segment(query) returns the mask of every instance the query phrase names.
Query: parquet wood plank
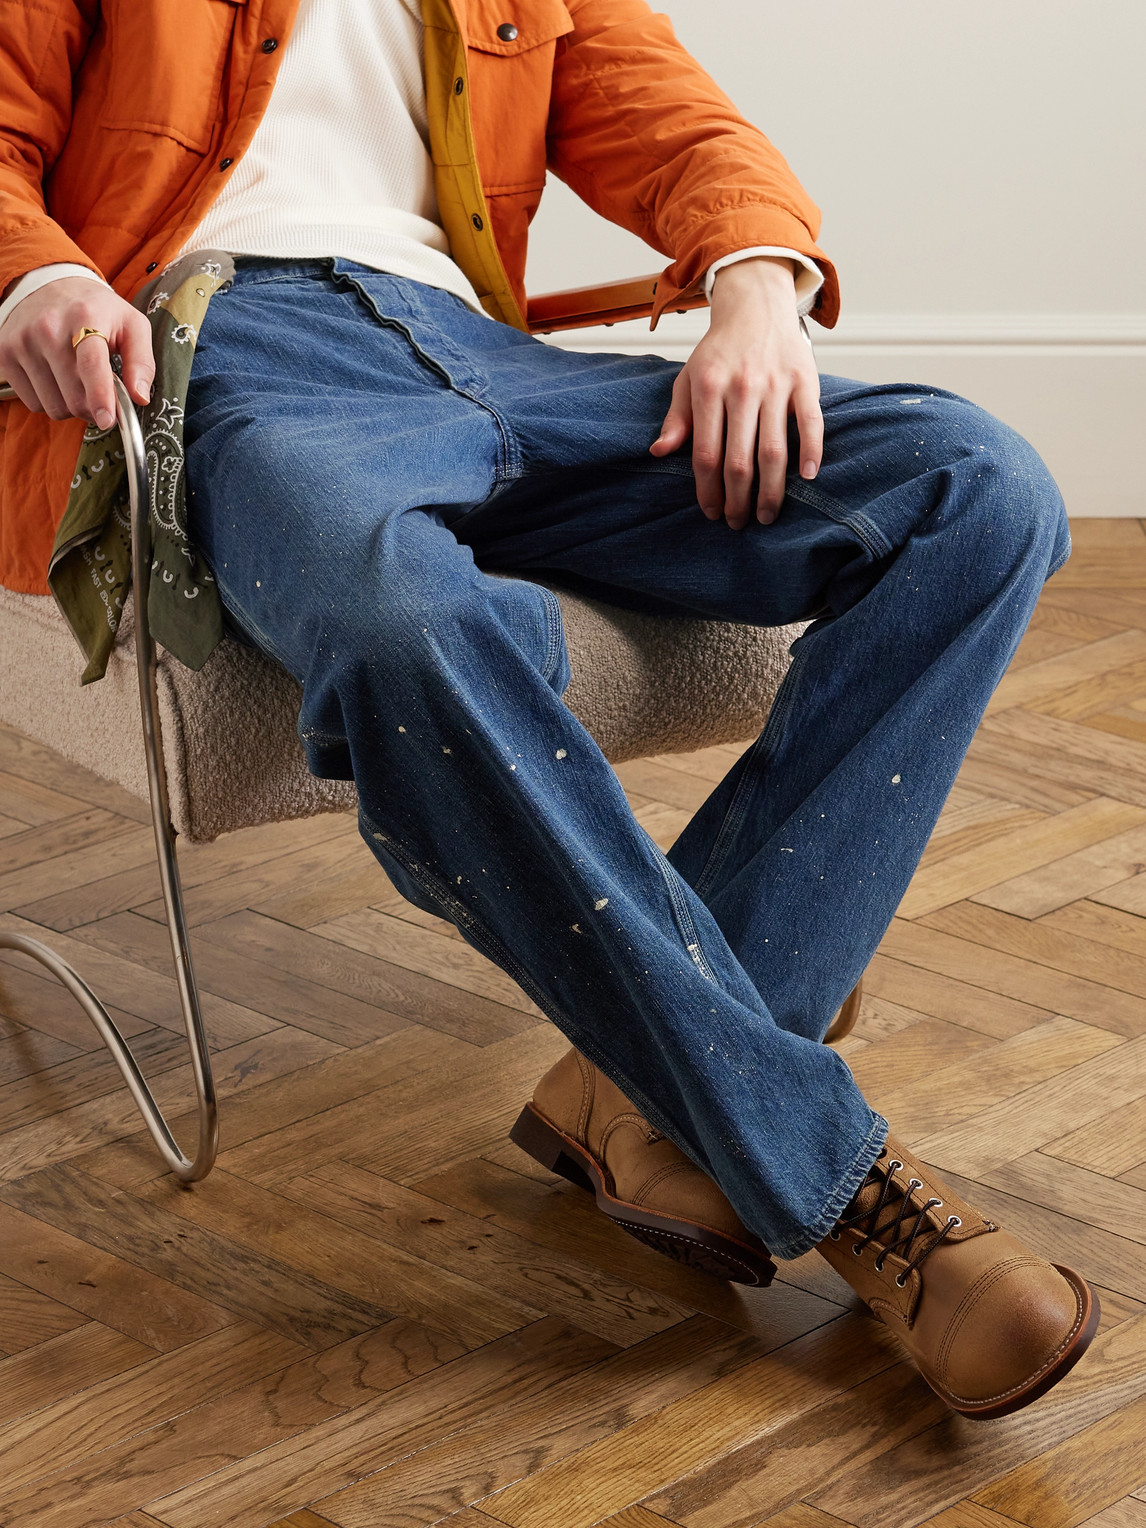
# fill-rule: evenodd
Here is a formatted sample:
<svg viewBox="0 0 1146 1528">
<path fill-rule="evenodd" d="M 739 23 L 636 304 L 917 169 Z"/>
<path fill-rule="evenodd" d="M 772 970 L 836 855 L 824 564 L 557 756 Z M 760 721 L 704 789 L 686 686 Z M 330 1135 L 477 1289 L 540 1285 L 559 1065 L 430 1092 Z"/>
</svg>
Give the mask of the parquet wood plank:
<svg viewBox="0 0 1146 1528">
<path fill-rule="evenodd" d="M 171 968 L 170 946 L 167 933 L 142 918 L 133 921 L 148 931 L 148 961 L 136 960 L 130 949 L 115 946 L 111 939 L 98 943 L 92 938 L 50 933 L 49 944 L 103 997 L 144 1021 L 183 1034 L 186 1029 Z M 201 991 L 204 1022 L 212 1046 L 221 1048 L 266 1034 L 281 1021 L 275 1016 L 231 1000 L 228 996 L 205 990 Z M 47 930 L 11 914 L 0 914 L 0 927 L 44 940 Z M 28 957 L 8 950 L 0 953 L 0 982 L 6 977 L 5 966 L 20 970 L 43 971 Z M 84 1033 L 91 1034 L 91 1023 L 81 1015 Z"/>
<path fill-rule="evenodd" d="M 362 1157 L 362 1166 L 371 1167 L 366 1158 L 381 1152 L 408 1166 L 412 1177 L 421 1176 L 439 1161 L 441 1153 L 460 1154 L 504 1137 L 515 1102 L 520 1109 L 521 1089 L 532 1082 L 560 1055 L 567 1044 L 551 1026 L 539 1023 L 533 1029 L 486 1047 L 452 1051 L 428 1067 L 412 1067 L 384 1085 L 373 1096 L 355 1095 L 345 1104 L 268 1131 L 223 1154 L 219 1164 L 237 1176 L 270 1183 L 294 1177 L 327 1161 Z M 397 1181 L 395 1173 L 383 1166 L 386 1175 Z M 444 1100 L 450 1113 L 442 1118 Z"/>
<path fill-rule="evenodd" d="M 362 952 L 311 931 L 301 931 L 247 911 L 202 927 L 201 934 L 220 970 L 235 971 L 236 964 L 256 965 L 259 971 L 270 968 L 287 975 L 296 987 L 312 982 L 320 992 L 341 994 L 343 1001 L 363 1001 L 407 1023 L 416 1022 L 442 1029 L 478 1044 L 486 1044 L 525 1031 L 536 1021 L 537 1015 L 402 967 L 388 959 L 385 940 Z"/>
<path fill-rule="evenodd" d="M 23 968 L 0 961 L 0 1013 L 18 1022 L 20 1029 L 52 1036 L 84 1053 L 102 1048 L 102 1042 L 90 1021 L 67 991 L 43 969 Z M 117 1007 L 106 990 L 102 1002 L 123 1036 L 130 1039 L 151 1029 L 153 1025 L 146 1019 Z M 122 990 L 122 970 L 116 991 Z"/>
<path fill-rule="evenodd" d="M 387 1308 L 343 1291 L 254 1249 L 193 1225 L 168 1210 L 120 1192 L 63 1164 L 0 1186 L 3 1202 L 170 1282 L 181 1289 L 308 1348 L 321 1350 L 380 1324 L 392 1314 Z"/>
<path fill-rule="evenodd" d="M 370 1338 L 323 1355 L 324 1363 L 302 1361 L 284 1366 L 283 1355 L 262 1367 L 260 1377 L 236 1391 L 227 1384 L 239 1371 L 233 1370 L 224 1382 L 224 1392 L 193 1409 L 178 1414 L 15 1490 L 0 1488 L 0 1510 L 19 1523 L 75 1528 L 103 1523 L 111 1513 L 146 1503 L 150 1495 L 211 1473 L 211 1469 L 297 1435 L 305 1428 L 346 1414 L 356 1402 L 390 1390 L 396 1378 L 383 1370 L 378 1384 L 363 1381 L 362 1371 L 370 1365 Z"/>
<path fill-rule="evenodd" d="M 1084 899 L 1045 915 L 1039 921 L 1048 928 L 1061 930 L 1137 955 L 1146 953 L 1146 920 L 1136 915 L 1100 904 L 1091 899 Z"/>
<path fill-rule="evenodd" d="M 1121 1237 L 1146 1245 L 1146 1191 L 1039 1152 L 1034 1152 L 987 1171 L 981 1181 L 1089 1225 L 1106 1229 Z"/>
<path fill-rule="evenodd" d="M 1085 721 L 1096 715 L 1116 708 L 1141 693 L 1146 677 L 1146 661 L 1140 659 L 1135 663 L 1107 670 L 1101 674 L 1029 704 L 1031 710 L 1068 720 Z"/>
<path fill-rule="evenodd" d="M 23 781 L 77 798 L 88 806 L 99 807 L 131 821 L 147 824 L 151 821 L 147 803 L 91 772 L 63 759 L 60 755 L 5 724 L 0 724 L 0 770 Z"/>
<path fill-rule="evenodd" d="M 236 877 L 253 874 L 290 857 L 299 861 L 299 874 L 306 874 L 306 855 L 324 855 L 330 861 L 355 840 L 351 825 L 338 816 L 309 818 L 229 833 L 208 844 L 182 846 L 178 857 L 189 923 L 201 922 L 204 909 L 209 909 L 216 888 L 232 888 Z M 137 861 L 124 860 L 122 865 L 109 864 L 97 878 L 90 876 L 82 880 L 77 877 L 17 909 L 23 916 L 63 932 L 135 907 L 155 918 L 164 919 L 153 843 L 147 834 L 149 853 Z M 226 901 L 227 890 L 220 890 L 219 897 Z"/>
<path fill-rule="evenodd" d="M 210 932 L 201 929 L 192 943 L 200 989 L 204 995 L 239 1004 L 244 1011 L 260 1014 L 273 1023 L 285 1022 L 342 1045 L 358 1045 L 404 1025 L 402 1016 L 254 957 L 253 952 L 234 953 L 219 944 Z M 129 911 L 73 930 L 76 941 L 156 973 L 165 972 L 170 962 L 168 931 L 152 921 Z M 211 932 L 217 925 L 206 925 Z"/>
<path fill-rule="evenodd" d="M 81 893 L 92 910 L 87 919 L 77 918 L 72 922 L 88 921 L 117 909 L 107 893 L 120 875 L 131 874 L 137 887 L 159 888 L 152 829 L 125 823 L 105 839 L 56 859 L 34 863 L 0 877 L 0 909 L 15 911 L 47 926 L 47 919 L 36 917 L 37 910 L 54 901 L 80 900 Z M 51 926 L 70 927 L 69 923 Z"/>
<path fill-rule="evenodd" d="M 185 897 L 189 926 L 207 923 L 248 908 L 253 904 L 312 883 L 323 876 L 344 869 L 348 862 L 372 859 L 350 820 L 344 832 L 332 836 L 315 833 L 315 841 L 274 856 L 248 855 L 249 863 L 239 865 L 227 872 L 198 872 L 197 881 Z M 142 915 L 162 922 L 165 916 L 162 901 L 157 899 L 134 907 Z"/>
<path fill-rule="evenodd" d="M 728 1451 L 712 1464 L 649 1498 L 647 1505 L 687 1528 L 754 1528 L 761 1512 L 774 1514 L 796 1503 L 796 1498 L 872 1461 L 939 1421 L 947 1409 L 909 1364 L 898 1363 L 852 1388 L 844 1389 L 804 1414 L 739 1449 Z"/>
<path fill-rule="evenodd" d="M 524 1298 L 536 1309 L 564 1319 L 625 1348 L 691 1314 L 686 1304 L 662 1297 L 577 1259 L 539 1249 L 525 1238 L 370 1173 L 343 1163 L 332 1163 L 282 1185 L 280 1192 L 311 1211 L 319 1211 L 353 1230 L 461 1276 L 514 1302 Z"/>
<path fill-rule="evenodd" d="M 31 865 L 41 865 L 58 856 L 69 855 L 99 841 L 113 839 L 120 826 L 115 815 L 100 808 L 91 808 L 73 817 L 57 819 L 37 827 L 29 828 L 0 842 L 0 875 L 9 875 Z"/>
<path fill-rule="evenodd" d="M 716 1385 L 731 1384 L 752 1365 L 757 1346 L 747 1336 L 711 1330 L 706 1340 L 696 1341 L 708 1323 L 698 1319 L 651 1339 L 642 1349 L 627 1350 L 567 1380 L 545 1397 L 530 1397 L 388 1467 L 333 1497 L 319 1498 L 315 1508 L 342 1528 L 392 1528 L 433 1523 L 445 1514 L 476 1502 L 500 1521 L 513 1524 L 515 1518 L 504 1513 L 508 1493 L 492 1495 L 526 1473 L 547 1475 L 547 1468 L 618 1430 L 661 1413 Z M 563 1482 L 555 1492 L 546 1491 L 548 1520 L 559 1502 L 562 1524 L 572 1528 L 578 1520 Z"/>
<path fill-rule="evenodd" d="M 1135 597 L 1143 582 L 1144 575 L 1137 558 L 1122 557 L 1118 551 L 1091 552 L 1076 565 L 1072 561 L 1061 569 L 1062 587 L 1067 590 L 1084 589 L 1116 590 L 1133 593 Z"/>
<path fill-rule="evenodd" d="M 840 1315 L 842 1303 L 850 1307 L 855 1299 L 821 1259 L 815 1259 L 827 1276 L 815 1290 L 790 1283 L 795 1264 L 781 1263 L 778 1279 L 767 1289 L 746 1288 L 714 1280 L 699 1272 L 672 1263 L 629 1236 L 597 1212 L 589 1195 L 562 1183 L 559 1193 L 549 1192 L 549 1184 L 484 1160 L 473 1160 L 417 1184 L 417 1188 L 440 1203 L 456 1207 L 542 1247 L 585 1262 L 669 1298 L 676 1298 L 726 1324 L 751 1331 L 770 1346 L 780 1345 Z M 515 1146 L 511 1149 L 524 1162 L 528 1162 Z"/>
<path fill-rule="evenodd" d="M 1006 750 L 989 744 L 985 749 L 976 738 L 972 745 L 972 752 L 965 758 L 959 778 L 979 792 L 1047 814 L 1062 811 L 1095 797 L 1100 791 L 1035 775 L 1022 765 L 1022 760 L 1008 760 Z"/>
<path fill-rule="evenodd" d="M 1089 893 L 1091 900 L 1141 917 L 1146 915 L 1146 874 L 1138 873 L 1122 882 L 1097 889 Z"/>
<path fill-rule="evenodd" d="M 1031 707 L 1080 683 L 1097 681 L 1109 672 L 1146 658 L 1146 631 L 1129 629 L 1075 648 L 1063 654 L 1008 672 L 997 688 L 987 709 L 988 716 L 1013 707 Z"/>
<path fill-rule="evenodd" d="M 15 1126 L 0 1137 L 0 1181 L 16 1179 L 140 1130 L 140 1117 L 128 1092 L 121 1086 L 115 1090 L 62 1108 L 48 1116 Z M 330 1053 L 331 1043 L 306 1032 L 285 1027 L 273 1031 L 273 1039 L 261 1036 L 213 1053 L 212 1064 L 219 1098 L 228 1099 L 265 1076 L 292 1069 Z M 168 1063 L 152 1071 L 152 1091 L 161 1109 L 177 1109 L 194 1099 L 192 1067 L 184 1044 L 166 1057 Z"/>
<path fill-rule="evenodd" d="M 1007 997 L 1042 1005 L 1047 1012 L 1061 1014 L 1126 1037 L 1146 1034 L 1146 1004 L 1138 997 L 1049 967 L 921 924 L 897 918 L 889 929 L 880 947 L 883 953 L 901 961 Z"/>
<path fill-rule="evenodd" d="M 1076 637 L 1032 624 L 1024 636 L 1011 662 L 1008 672 L 1014 672 L 1029 665 L 1075 649 L 1083 644 Z"/>
<path fill-rule="evenodd" d="M 951 1129 L 962 1121 L 1119 1046 L 1122 1042 L 1111 1033 L 1064 1018 L 1053 1018 L 996 1044 L 986 1055 L 979 1052 L 935 1070 L 920 1068 L 897 1086 L 864 1092 L 873 1106 L 893 1122 L 894 1131 L 908 1146 L 940 1130 Z M 920 1075 L 926 1075 L 926 1085 L 920 1086 Z"/>
<path fill-rule="evenodd" d="M 252 1325 L 240 1324 L 160 1356 L 143 1349 L 115 1374 L 95 1376 L 92 1383 L 56 1398 L 46 1395 L 29 1415 L 8 1423 L 0 1432 L 5 1467 L 0 1487 L 0 1511 L 6 1498 L 46 1476 L 90 1458 L 180 1412 L 186 1412 L 310 1357 L 298 1345 Z"/>
<path fill-rule="evenodd" d="M 301 1439 L 291 1438 L 238 1457 L 189 1484 L 148 1503 L 148 1510 L 169 1528 L 202 1528 L 206 1514 L 230 1528 L 263 1528 L 268 1521 L 344 1489 L 390 1463 L 520 1401 L 546 1395 L 568 1377 L 603 1361 L 612 1351 L 608 1344 L 548 1317 L 414 1379 L 396 1390 L 353 1407 L 342 1415 L 312 1424 Z M 670 1334 L 678 1351 L 685 1338 L 711 1347 L 716 1337 L 712 1324 L 695 1317 L 688 1334 L 675 1327 Z"/>
<path fill-rule="evenodd" d="M 1038 1405 L 986 1426 L 952 1414 L 922 1433 L 809 1495 L 812 1504 L 861 1528 L 915 1528 L 1014 1469 L 1140 1398 L 1146 1391 L 1146 1317 L 1120 1325 L 1096 1339 L 1085 1360 Z"/>
<path fill-rule="evenodd" d="M 237 1321 L 233 1313 L 70 1234 L 0 1202 L 0 1271 L 154 1350 L 167 1352 Z"/>
<path fill-rule="evenodd" d="M 77 1046 L 33 1029 L 21 1028 L 15 1036 L 0 1040 L 0 1098 L 3 1098 L 8 1088 L 48 1069 L 58 1069 L 61 1064 L 84 1054 Z"/>
<path fill-rule="evenodd" d="M 161 1180 L 138 1191 L 138 1199 L 240 1247 L 280 1260 L 280 1264 L 356 1299 L 435 1328 L 469 1349 L 524 1326 L 548 1312 L 528 1301 L 526 1284 L 519 1281 L 512 1299 L 470 1278 L 466 1266 L 448 1267 L 355 1229 L 303 1203 L 219 1172 L 212 1179 L 210 1191 L 188 1195 L 169 1180 Z M 664 1309 L 633 1313 L 633 1324 L 641 1336 L 682 1319 L 686 1311 Z"/>
<path fill-rule="evenodd" d="M 1068 855 L 1037 869 L 1001 882 L 973 895 L 973 901 L 1032 920 L 1080 898 L 1090 896 L 1129 880 L 1146 868 L 1146 829 L 1135 829 Z"/>
<path fill-rule="evenodd" d="M 540 1011 L 515 982 L 472 946 L 370 908 L 361 910 L 316 926 L 309 934 L 343 945 L 372 959 L 384 950 L 386 962 L 484 998 L 536 1018 Z"/>
<path fill-rule="evenodd" d="M 36 826 L 63 817 L 76 815 L 84 810 L 86 803 L 78 798 L 47 787 L 34 781 L 0 770 L 0 811 L 30 826 Z"/>
<path fill-rule="evenodd" d="M 47 1341 L 84 1324 L 87 1319 L 83 1314 L 5 1275 L 0 1274 L 0 1335 L 6 1355 L 13 1355 Z"/>
<path fill-rule="evenodd" d="M 221 1164 L 228 1165 L 228 1153 L 254 1139 L 281 1131 L 280 1140 L 288 1149 L 295 1137 L 290 1128 L 312 1118 L 320 1120 L 332 1109 L 365 1098 L 376 1090 L 415 1072 L 473 1053 L 476 1048 L 445 1033 L 412 1025 L 362 1047 L 338 1050 L 326 1059 L 259 1083 L 230 1100 L 220 1122 Z M 127 1138 L 74 1159 L 76 1166 L 121 1188 L 155 1179 L 160 1168 L 152 1145 L 141 1125 Z M 172 1127 L 177 1135 L 193 1127 L 194 1113 L 173 1116 Z M 362 1102 L 357 1116 L 368 1117 L 371 1107 Z M 374 1101 L 372 1108 L 385 1107 Z"/>
<path fill-rule="evenodd" d="M 1146 1161 L 1146 1096 L 1111 1111 L 1092 1123 L 1071 1131 L 1057 1140 L 1045 1144 L 1041 1149 L 1049 1155 L 1115 1178 Z"/>
<path fill-rule="evenodd" d="M 907 1375 L 884 1329 L 858 1317 L 846 1316 L 784 1348 L 682 1397 L 651 1416 L 636 1420 L 491 1496 L 482 1506 L 513 1528 L 548 1528 L 554 1503 L 560 1502 L 562 1528 L 590 1528 L 603 1512 L 617 1511 L 641 1499 L 657 1514 L 687 1525 L 689 1504 L 708 1499 L 710 1486 L 719 1493 L 719 1456 L 771 1455 L 786 1426 L 875 1377 L 893 1375 L 891 1387 L 902 1392 L 906 1378 L 914 1393 L 909 1409 L 922 1427 L 935 1418 L 921 1415 L 918 1375 Z M 773 1501 L 762 1488 L 752 1524 L 802 1493 L 795 1488 L 785 1500 Z M 741 1521 L 725 1497 L 707 1521 L 733 1526 Z M 680 1489 L 663 1487 L 682 1476 L 701 1483 L 695 1496 L 680 1497 Z M 342 1514 L 334 1519 L 349 1528 L 364 1528 L 364 1516 Z M 746 1498 L 756 1501 L 755 1481 Z"/>
<path fill-rule="evenodd" d="M 365 860 L 335 874 L 315 879 L 311 884 L 288 891 L 274 897 L 249 904 L 249 910 L 275 920 L 301 928 L 309 928 L 365 906 L 374 904 L 390 885 L 385 873 L 374 859 L 368 856 Z"/>
<path fill-rule="evenodd" d="M 1074 1528 L 1142 1484 L 1146 1471 L 1142 1453 L 1142 1437 L 1146 1422 L 1146 1396 L 1109 1415 L 978 1493 L 977 1501 L 1034 1528 Z"/>
<path fill-rule="evenodd" d="M 1129 707 L 1121 707 L 1110 713 L 1090 714 L 1086 719 L 1086 726 L 1141 742 L 1146 742 L 1146 717 Z"/>
<path fill-rule="evenodd" d="M 921 865 L 901 903 L 898 916 L 913 919 L 969 897 L 1004 878 L 1042 866 L 1067 854 L 1141 825 L 1146 818 L 1145 809 L 1100 796 L 1056 816 L 994 834 L 989 844 L 962 850 L 932 865 Z"/>
<path fill-rule="evenodd" d="M 668 768 L 652 759 L 642 759 L 622 763 L 616 767 L 616 772 L 623 786 L 669 806 L 693 813 L 701 806 L 711 792 L 711 783 L 677 769 Z"/>
<path fill-rule="evenodd" d="M 1014 1036 L 1052 1017 L 1053 1009 L 1037 1006 L 1005 995 L 994 988 L 988 990 L 927 967 L 893 958 L 885 953 L 877 953 L 864 975 L 864 993 L 881 997 L 998 1039 Z"/>
<path fill-rule="evenodd" d="M 1096 1119 L 1108 1110 L 1146 1094 L 1146 1037 L 1133 1041 L 1127 1041 L 955 1124 L 921 1138 L 914 1147 L 919 1155 L 943 1169 L 973 1178 L 1042 1146 L 1071 1127 Z"/>
<path fill-rule="evenodd" d="M 927 915 L 919 923 L 1070 975 L 1146 998 L 1146 954 L 1114 951 L 1110 947 L 1063 930 L 1060 926 L 1052 930 L 1040 920 L 1029 920 L 966 901 Z"/>
<path fill-rule="evenodd" d="M 966 1028 L 933 1018 L 923 1018 L 908 1029 L 869 1044 L 865 1049 L 849 1058 L 849 1065 L 862 1092 L 873 1099 L 919 1076 L 921 1071 L 942 1068 L 993 1048 L 994 1042 L 988 1037 Z"/>
<path fill-rule="evenodd" d="M 53 1404 L 85 1391 L 108 1378 L 120 1378 L 155 1356 L 153 1349 L 93 1320 L 0 1362 L 0 1441 L 26 1426 L 37 1429 Z M 35 1450 L 39 1468 L 43 1470 L 46 1454 L 38 1442 Z M 9 1479 L 9 1460 L 5 1452 L 4 1480 Z"/>
</svg>

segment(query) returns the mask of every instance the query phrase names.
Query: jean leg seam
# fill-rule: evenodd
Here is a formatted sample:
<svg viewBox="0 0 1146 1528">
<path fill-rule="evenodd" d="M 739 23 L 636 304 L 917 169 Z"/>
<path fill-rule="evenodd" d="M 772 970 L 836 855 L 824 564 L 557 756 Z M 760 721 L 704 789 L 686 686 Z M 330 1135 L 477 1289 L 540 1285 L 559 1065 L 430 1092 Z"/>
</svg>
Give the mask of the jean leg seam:
<svg viewBox="0 0 1146 1528">
<path fill-rule="evenodd" d="M 786 496 L 817 510 L 855 533 L 872 557 L 879 561 L 896 550 L 879 526 L 862 511 L 849 509 L 815 486 L 800 479 L 790 480 L 785 489 Z"/>
<path fill-rule="evenodd" d="M 564 647 L 563 619 L 559 600 L 552 590 L 543 585 L 536 585 L 541 591 L 544 597 L 547 619 L 547 649 L 541 676 L 545 683 L 550 684 L 557 673 Z"/>
<path fill-rule="evenodd" d="M 675 921 L 687 953 L 703 977 L 710 982 L 716 984 L 717 978 L 704 955 L 697 931 L 686 901 L 681 892 L 678 874 L 658 846 L 653 842 L 656 861 L 669 895 Z"/>
</svg>

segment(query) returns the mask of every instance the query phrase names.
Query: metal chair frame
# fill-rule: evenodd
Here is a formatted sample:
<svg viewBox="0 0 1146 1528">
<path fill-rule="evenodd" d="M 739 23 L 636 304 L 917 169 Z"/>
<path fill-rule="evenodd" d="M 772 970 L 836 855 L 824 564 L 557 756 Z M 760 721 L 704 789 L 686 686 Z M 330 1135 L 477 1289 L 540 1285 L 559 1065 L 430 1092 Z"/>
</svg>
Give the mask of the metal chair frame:
<svg viewBox="0 0 1146 1528">
<path fill-rule="evenodd" d="M 180 1148 L 131 1050 L 103 1003 L 70 963 L 41 941 L 20 933 L 0 930 L 0 947 L 26 954 L 47 969 L 72 995 L 93 1024 L 111 1054 L 168 1169 L 186 1185 L 207 1177 L 217 1156 L 219 1130 L 216 1091 L 191 954 L 170 812 L 158 708 L 156 651 L 147 620 L 147 595 L 152 554 L 148 487 L 143 437 L 137 413 L 120 378 L 115 376 L 116 410 L 126 463 L 132 533 L 132 582 L 137 672 L 153 831 L 176 980 L 190 1055 L 198 1117 L 198 1140 L 193 1158 Z M 12 388 L 0 384 L 0 401 L 16 398 Z"/>
</svg>

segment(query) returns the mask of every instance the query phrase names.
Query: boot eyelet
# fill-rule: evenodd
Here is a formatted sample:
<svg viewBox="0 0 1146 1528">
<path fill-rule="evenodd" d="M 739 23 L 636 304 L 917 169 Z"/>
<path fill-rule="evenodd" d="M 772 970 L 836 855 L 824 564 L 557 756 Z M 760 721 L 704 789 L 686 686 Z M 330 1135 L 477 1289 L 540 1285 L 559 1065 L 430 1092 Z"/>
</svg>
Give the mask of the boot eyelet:
<svg viewBox="0 0 1146 1528">
<path fill-rule="evenodd" d="M 912 1178 L 909 1182 L 908 1188 L 910 1193 L 911 1192 L 923 1186 L 922 1180 L 916 1178 Z"/>
<path fill-rule="evenodd" d="M 961 1227 L 962 1222 L 960 1217 L 952 1215 L 948 1219 L 948 1225 L 952 1228 L 956 1228 Z"/>
<path fill-rule="evenodd" d="M 829 1233 L 830 1239 L 836 1241 L 840 1240 L 840 1232 L 834 1229 Z"/>
<path fill-rule="evenodd" d="M 897 1159 L 892 1159 L 888 1165 L 888 1170 L 892 1173 L 903 1169 L 905 1164 L 901 1161 Z"/>
<path fill-rule="evenodd" d="M 895 1281 L 896 1285 L 900 1288 L 904 1288 L 906 1285 L 906 1278 L 902 1275 L 897 1275 Z"/>
<path fill-rule="evenodd" d="M 875 1261 L 873 1266 L 875 1271 L 878 1273 L 882 1273 L 884 1269 L 884 1260 L 880 1258 Z"/>
<path fill-rule="evenodd" d="M 852 1251 L 854 1256 L 858 1257 L 862 1256 L 863 1247 L 858 1243 L 852 1245 Z"/>
</svg>

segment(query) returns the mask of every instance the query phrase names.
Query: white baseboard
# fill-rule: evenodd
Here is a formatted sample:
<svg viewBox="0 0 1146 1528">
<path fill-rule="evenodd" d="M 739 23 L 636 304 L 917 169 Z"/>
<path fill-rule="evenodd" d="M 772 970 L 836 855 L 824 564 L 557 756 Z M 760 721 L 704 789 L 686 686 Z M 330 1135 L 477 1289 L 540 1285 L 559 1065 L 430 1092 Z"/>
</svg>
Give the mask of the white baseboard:
<svg viewBox="0 0 1146 1528">
<path fill-rule="evenodd" d="M 1143 469 L 1143 441 L 1146 436 L 1146 314 L 1099 314 L 865 315 L 843 318 L 833 332 L 810 326 L 821 371 L 873 382 L 906 381 L 940 387 L 970 398 L 1010 424 L 1037 447 L 1057 479 L 1072 516 L 1146 516 L 1146 473 Z M 660 355 L 683 362 L 706 330 L 706 313 L 668 314 L 652 334 L 644 321 L 552 336 L 550 342 L 577 349 Z"/>
</svg>

